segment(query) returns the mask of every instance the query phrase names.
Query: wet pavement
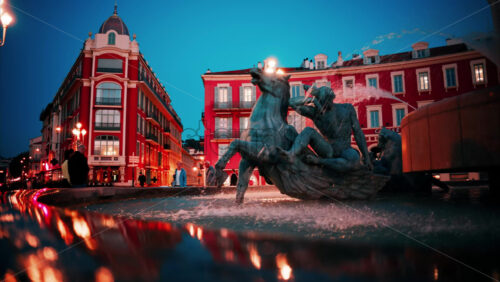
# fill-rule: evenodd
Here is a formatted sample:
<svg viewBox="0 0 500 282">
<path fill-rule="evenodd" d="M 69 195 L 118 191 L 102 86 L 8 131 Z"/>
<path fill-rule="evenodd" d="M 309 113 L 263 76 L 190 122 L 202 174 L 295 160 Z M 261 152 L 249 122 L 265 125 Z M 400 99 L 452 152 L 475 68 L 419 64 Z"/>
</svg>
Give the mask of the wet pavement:
<svg viewBox="0 0 500 282">
<path fill-rule="evenodd" d="M 131 213 L 126 201 L 104 204 L 118 198 L 137 197 L 146 193 L 135 189 L 88 189 L 58 189 L 22 190 L 2 193 L 0 203 L 0 248 L 2 252 L 0 267 L 0 278 L 9 281 L 107 281 L 141 280 L 146 281 L 168 280 L 177 281 L 408 281 L 491 281 L 500 278 L 500 264 L 498 258 L 500 243 L 495 238 L 499 227 L 494 220 L 478 221 L 477 225 L 489 227 L 472 230 L 460 238 L 460 230 L 440 241 L 431 241 L 432 245 L 425 246 L 409 239 L 411 230 L 405 230 L 403 234 L 397 234 L 398 228 L 391 229 L 391 222 L 380 224 L 379 229 L 389 229 L 386 233 L 400 238 L 379 243 L 375 240 L 359 240 L 371 234 L 340 240 L 331 239 L 327 236 L 311 237 L 305 232 L 290 234 L 257 231 L 253 228 L 231 228 L 231 226 L 213 225 L 187 217 L 175 220 L 164 215 L 156 216 L 150 208 L 156 199 L 144 202 Z M 408 203 L 423 209 L 434 209 L 437 204 L 452 206 L 451 211 L 458 208 L 466 211 L 477 209 L 479 213 L 471 218 L 464 218 L 464 225 L 482 217 L 494 218 L 499 216 L 499 205 L 488 200 L 487 188 L 462 188 L 432 197 L 432 201 L 416 198 Z M 171 200 L 172 196 L 185 201 L 188 194 L 200 201 L 216 198 L 216 203 L 226 209 L 237 209 L 226 202 L 232 201 L 231 190 L 226 197 L 196 195 L 197 191 L 177 189 L 165 192 L 153 188 L 149 195 Z M 377 210 L 381 200 L 386 208 L 387 196 L 370 203 L 361 204 Z M 407 201 L 397 198 L 394 202 L 406 206 Z M 454 244 L 435 243 L 442 241 L 459 242 Z M 481 240 L 473 240 L 475 231 Z M 339 225 L 333 221 L 326 226 Z M 318 212 L 310 208 L 311 213 Z"/>
</svg>

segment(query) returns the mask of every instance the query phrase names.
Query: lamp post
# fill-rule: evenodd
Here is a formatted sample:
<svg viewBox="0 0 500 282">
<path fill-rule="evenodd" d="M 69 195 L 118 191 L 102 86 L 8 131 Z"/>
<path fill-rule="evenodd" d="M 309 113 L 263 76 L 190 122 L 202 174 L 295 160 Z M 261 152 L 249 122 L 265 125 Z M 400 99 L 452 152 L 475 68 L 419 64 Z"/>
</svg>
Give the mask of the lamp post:
<svg viewBox="0 0 500 282">
<path fill-rule="evenodd" d="M 73 135 L 76 137 L 75 149 L 74 149 L 75 151 L 78 150 L 78 145 L 80 144 L 80 134 L 82 137 L 82 141 L 81 143 L 84 143 L 84 136 L 85 136 L 87 132 L 83 127 L 82 129 L 82 125 L 79 121 L 76 125 L 76 129 L 75 127 L 72 131 Z"/>
<path fill-rule="evenodd" d="M 0 47 L 4 45 L 5 43 L 6 33 L 8 25 L 9 26 L 13 19 L 11 15 L 7 12 L 4 12 L 2 7 L 3 3 L 3 0 L 0 0 L 0 19 L 2 26 L 3 29 L 2 34 L 2 38 L 0 41 Z"/>
</svg>

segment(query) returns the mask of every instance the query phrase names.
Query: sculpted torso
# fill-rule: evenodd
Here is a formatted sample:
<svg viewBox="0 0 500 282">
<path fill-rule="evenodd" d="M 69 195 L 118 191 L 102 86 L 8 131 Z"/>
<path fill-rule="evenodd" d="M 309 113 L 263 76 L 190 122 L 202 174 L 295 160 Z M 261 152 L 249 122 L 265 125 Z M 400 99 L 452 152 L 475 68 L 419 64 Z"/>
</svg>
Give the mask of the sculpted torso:
<svg viewBox="0 0 500 282">
<path fill-rule="evenodd" d="M 352 106 L 348 104 L 335 104 L 333 110 L 317 114 L 317 118 L 313 120 L 315 125 L 331 145 L 335 155 L 339 155 L 344 150 L 350 147 L 351 143 L 352 123 L 351 116 Z"/>
</svg>

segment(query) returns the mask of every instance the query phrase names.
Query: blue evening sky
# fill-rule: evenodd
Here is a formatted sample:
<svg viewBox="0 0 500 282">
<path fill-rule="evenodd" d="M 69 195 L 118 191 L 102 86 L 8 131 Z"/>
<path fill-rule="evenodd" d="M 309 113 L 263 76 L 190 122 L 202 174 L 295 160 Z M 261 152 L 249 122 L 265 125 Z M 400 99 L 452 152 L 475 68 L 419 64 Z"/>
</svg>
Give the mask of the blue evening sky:
<svg viewBox="0 0 500 282">
<path fill-rule="evenodd" d="M 486 0 L 468 1 L 464 0 L 374 1 L 335 1 L 331 0 L 287 1 L 258 0 L 248 1 L 196 1 L 192 0 L 164 1 L 141 1 L 119 0 L 117 12 L 127 25 L 131 35 L 135 33 L 142 52 L 170 94 L 174 108 L 179 113 L 185 129 L 197 129 L 204 106 L 204 89 L 200 76 L 209 68 L 213 71 L 219 71 L 248 68 L 270 56 L 278 58 L 280 66 L 294 67 L 300 65 L 302 59 L 320 53 L 328 54 L 328 63 L 335 61 L 339 50 L 345 56 L 351 53 L 361 53 L 364 46 L 379 49 L 382 54 L 410 50 L 412 43 L 420 40 L 429 41 L 431 47 L 444 45 L 447 36 L 461 37 L 476 32 L 489 32 L 493 30 L 490 10 Z M 6 45 L 0 48 L 0 156 L 9 157 L 28 149 L 29 139 L 40 135 L 42 125 L 38 118 L 41 111 L 52 99 L 80 51 L 89 31 L 96 33 L 101 24 L 112 14 L 114 0 L 63 1 L 59 0 L 5 0 L 15 18 L 14 25 L 8 30 Z"/>
</svg>

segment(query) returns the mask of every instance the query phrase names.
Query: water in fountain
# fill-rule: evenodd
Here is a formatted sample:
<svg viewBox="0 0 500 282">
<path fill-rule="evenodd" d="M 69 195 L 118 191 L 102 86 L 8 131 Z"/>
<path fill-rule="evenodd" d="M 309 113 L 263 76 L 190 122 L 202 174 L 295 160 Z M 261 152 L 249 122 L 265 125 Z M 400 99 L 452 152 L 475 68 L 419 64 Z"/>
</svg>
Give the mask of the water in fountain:
<svg viewBox="0 0 500 282">
<path fill-rule="evenodd" d="M 415 238 L 437 246 L 461 246 L 472 240 L 476 243 L 475 247 L 485 247 L 492 242 L 492 235 L 500 232 L 499 218 L 495 216 L 490 207 L 480 207 L 461 202 L 454 202 L 464 196 L 461 190 L 453 191 L 444 198 L 418 199 L 406 196 L 377 199 L 371 202 L 336 203 L 312 201 L 300 201 L 281 194 L 275 190 L 269 191 L 247 192 L 244 205 L 234 204 L 234 193 L 216 195 L 157 199 L 148 199 L 132 200 L 118 203 L 87 206 L 88 210 L 150 220 L 165 221 L 181 225 L 192 223 L 210 229 L 219 229 L 224 228 L 241 232 L 255 232 L 280 236 L 288 236 L 302 238 L 383 244 L 408 244 L 408 239 L 386 227 L 389 226 Z M 473 193 L 466 191 L 466 197 L 478 197 L 483 192 L 479 189 Z"/>
<path fill-rule="evenodd" d="M 354 88 L 350 90 L 343 91 L 342 89 L 334 90 L 336 96 L 336 100 L 339 102 L 350 103 L 354 105 L 367 100 L 372 99 L 379 99 L 383 98 L 390 99 L 398 101 L 407 105 L 414 110 L 416 110 L 416 108 L 405 101 L 395 96 L 391 93 L 387 91 L 382 89 L 369 86 L 368 87 L 364 85 L 360 84 L 356 84 Z"/>
</svg>

